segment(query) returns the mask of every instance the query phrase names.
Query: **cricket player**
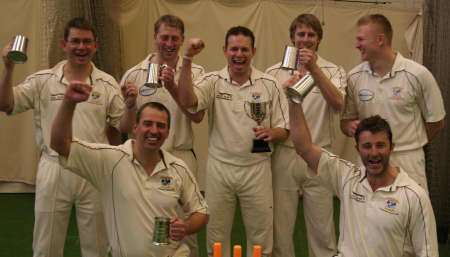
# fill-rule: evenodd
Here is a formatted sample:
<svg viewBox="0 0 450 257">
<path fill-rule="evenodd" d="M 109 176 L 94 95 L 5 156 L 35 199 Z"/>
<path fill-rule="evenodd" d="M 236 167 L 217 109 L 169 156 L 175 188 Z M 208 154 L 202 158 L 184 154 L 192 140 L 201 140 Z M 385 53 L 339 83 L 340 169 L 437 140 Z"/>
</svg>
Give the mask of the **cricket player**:
<svg viewBox="0 0 450 257">
<path fill-rule="evenodd" d="M 3 58 L 5 69 L 0 81 L 0 110 L 10 115 L 15 115 L 29 110 L 33 110 L 36 133 L 35 138 L 41 154 L 36 179 L 35 220 L 33 239 L 33 257 L 62 257 L 71 209 L 75 204 L 82 256 L 88 257 L 107 256 L 107 242 L 102 211 L 97 190 L 87 181 L 76 175 L 66 171 L 58 162 L 58 154 L 50 148 L 50 136 L 51 124 L 62 101 L 66 90 L 72 81 L 76 80 L 88 84 L 92 89 L 91 93 L 86 101 L 79 105 L 75 113 L 73 130 L 76 137 L 87 141 L 101 143 L 108 143 L 106 131 L 118 131 L 121 117 L 123 113 L 124 105 L 118 85 L 113 77 L 98 69 L 91 61 L 95 54 L 98 44 L 95 33 L 91 25 L 84 18 L 74 18 L 67 23 L 60 45 L 66 56 L 66 60 L 62 61 L 50 69 L 43 70 L 29 76 L 25 81 L 14 87 L 12 85 L 12 77 L 14 64 L 6 57 L 11 45 L 6 46 L 3 50 Z"/>
<path fill-rule="evenodd" d="M 306 177 L 307 165 L 302 159 L 298 158 L 291 140 L 287 139 L 275 145 L 275 150 L 272 156 L 272 165 L 274 200 L 274 244 L 273 257 L 295 257 L 293 238 L 299 198 L 302 194 L 303 206 L 310 257 L 331 256 L 335 254 L 337 250 L 333 214 L 333 196 L 330 190 L 324 188 L 316 177 L 312 178 Z M 299 50 L 299 70 L 291 71 L 281 68 L 281 62 L 274 65 L 265 71 L 275 77 L 281 84 L 289 80 L 294 73 L 298 74 L 303 77 L 308 72 L 315 81 L 315 86 L 302 103 L 307 121 L 312 133 L 313 142 L 326 149 L 331 151 L 334 121 L 344 105 L 344 91 L 346 84 L 346 75 L 344 69 L 320 57 L 317 53 L 323 34 L 322 27 L 317 17 L 311 14 L 301 14 L 293 20 L 289 28 L 291 41 Z"/>
<path fill-rule="evenodd" d="M 184 161 L 197 179 L 199 177 L 197 160 L 193 149 L 194 137 L 192 126 L 192 122 L 200 122 L 203 118 L 204 112 L 191 113 L 179 108 L 176 95 L 177 85 L 181 69 L 182 59 L 178 53 L 184 41 L 184 35 L 185 27 L 183 22 L 179 17 L 168 14 L 162 16 L 155 22 L 154 27 L 155 52 L 150 54 L 141 62 L 126 72 L 123 77 L 120 83 L 127 108 L 121 126 L 123 132 L 131 133 L 135 124 L 127 121 L 135 121 L 136 110 L 145 103 L 151 101 L 163 103 L 169 110 L 171 114 L 171 121 L 172 127 L 169 135 L 162 148 Z M 149 64 L 152 63 L 158 65 L 160 70 L 159 78 L 161 81 L 161 87 L 153 89 L 145 85 L 149 71 Z M 191 257 L 199 257 L 196 235 L 193 235 L 186 239 L 188 244 L 191 249 Z M 191 72 L 193 79 L 203 75 L 204 71 L 203 67 L 193 64 Z"/>
<path fill-rule="evenodd" d="M 195 233 L 205 226 L 208 220 L 207 208 L 194 177 L 183 161 L 160 148 L 168 136 L 170 127 L 170 113 L 164 105 L 154 102 L 145 103 L 137 112 L 134 132 L 136 139 L 130 139 L 125 144 L 117 146 L 89 143 L 73 138 L 72 124 L 76 107 L 88 99 L 92 89 L 91 85 L 78 81 L 73 81 L 68 87 L 52 128 L 51 147 L 59 153 L 62 165 L 68 170 L 63 172 L 72 172 L 88 180 L 100 193 L 105 216 L 108 238 L 111 245 L 111 252 L 113 257 L 189 257 L 190 249 L 182 241 L 186 235 Z M 168 235 L 170 242 L 166 245 L 156 245 L 152 243 L 156 230 L 154 226 L 156 217 L 165 217 L 170 218 L 169 231 Z M 179 204 L 189 216 L 185 219 L 176 215 Z"/>
<path fill-rule="evenodd" d="M 357 23 L 356 48 L 360 51 L 362 63 L 355 67 L 348 75 L 348 84 L 344 111 L 341 122 L 341 130 L 348 136 L 353 136 L 361 119 L 377 114 L 387 120 L 393 130 L 393 141 L 395 145 L 391 160 L 394 164 L 404 169 L 410 177 L 427 191 L 427 184 L 423 146 L 433 139 L 442 129 L 444 125 L 445 111 L 441 93 L 434 77 L 425 67 L 411 60 L 404 58 L 400 53 L 395 51 L 392 47 L 393 30 L 389 20 L 381 14 L 373 14 L 362 17 Z"/>
<path fill-rule="evenodd" d="M 408 175 L 401 167 L 393 166 L 390 162 L 390 157 L 394 147 L 391 130 L 387 121 L 378 116 L 372 116 L 361 120 L 355 131 L 356 146 L 364 166 L 357 166 L 347 161 L 341 159 L 313 143 L 301 105 L 289 102 L 290 113 L 291 137 L 297 152 L 308 164 L 310 176 L 317 176 L 324 185 L 335 193 L 341 201 L 340 210 L 340 233 L 337 257 L 393 257 L 404 256 L 427 257 L 439 257 L 438 249 L 435 219 L 429 197 L 425 190 L 414 181 Z"/>
<path fill-rule="evenodd" d="M 273 225 L 273 205 L 272 184 L 270 164 L 270 153 L 266 152 L 258 153 L 251 153 L 253 138 L 261 139 L 267 142 L 272 142 L 285 139 L 288 135 L 287 128 L 288 123 L 287 115 L 282 108 L 284 98 L 274 78 L 252 67 L 251 61 L 256 52 L 254 45 L 255 38 L 252 31 L 246 27 L 238 26 L 229 29 L 225 37 L 225 43 L 223 50 L 228 65 L 221 70 L 206 74 L 194 82 L 195 89 L 190 75 L 192 58 L 204 48 L 201 39 L 192 39 L 188 42 L 179 82 L 179 97 L 183 107 L 196 111 L 207 110 L 209 121 L 209 153 L 207 162 L 206 193 L 206 199 L 210 209 L 211 219 L 207 227 L 208 247 L 208 254 L 212 257 L 212 246 L 214 242 L 223 242 L 223 256 L 230 256 L 230 237 L 236 203 L 237 198 L 240 204 L 247 236 L 247 255 L 250 256 L 253 245 L 261 245 L 263 249 L 262 256 L 270 256 L 272 251 Z M 260 126 L 252 118 L 252 112 L 246 108 L 254 100 L 260 101 L 260 108 L 265 114 Z"/>
</svg>

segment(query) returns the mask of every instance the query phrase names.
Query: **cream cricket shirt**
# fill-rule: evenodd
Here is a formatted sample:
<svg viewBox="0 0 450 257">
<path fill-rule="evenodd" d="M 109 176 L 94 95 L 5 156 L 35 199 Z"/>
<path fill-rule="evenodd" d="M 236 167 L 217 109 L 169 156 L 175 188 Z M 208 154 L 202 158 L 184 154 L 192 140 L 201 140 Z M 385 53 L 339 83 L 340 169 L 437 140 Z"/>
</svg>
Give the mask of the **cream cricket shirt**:
<svg viewBox="0 0 450 257">
<path fill-rule="evenodd" d="M 51 69 L 40 71 L 27 77 L 25 81 L 13 88 L 14 100 L 14 107 L 11 114 L 17 114 L 28 110 L 33 109 L 36 132 L 35 136 L 37 144 L 42 152 L 47 155 L 58 156 L 49 146 L 52 123 L 55 116 L 64 97 L 66 88 L 69 83 L 63 75 L 63 67 L 67 61 L 62 61 Z M 73 132 L 76 137 L 91 142 L 108 143 L 105 131 L 108 124 L 114 127 L 118 128 L 119 124 L 124 108 L 123 100 L 117 83 L 113 77 L 98 69 L 91 63 L 93 69 L 91 74 L 85 82 L 94 87 L 87 102 L 79 103 L 75 111 L 73 126 Z"/>
<path fill-rule="evenodd" d="M 196 212 L 207 214 L 207 206 L 200 193 L 199 188 L 192 174 L 181 160 L 165 151 L 161 151 L 162 158 L 155 168 L 153 174 L 149 176 L 139 162 L 134 158 L 132 148 L 133 140 L 128 140 L 125 144 L 118 146 L 86 143 L 81 141 L 74 140 L 71 145 L 70 156 L 66 159 L 60 156 L 60 161 L 63 166 L 91 182 L 100 193 L 100 197 L 103 205 L 108 237 L 111 245 L 114 257 L 152 257 L 171 256 L 180 244 L 173 241 L 167 246 L 153 246 L 152 241 L 154 221 L 155 216 L 177 217 L 177 205 L 181 205 L 184 211 L 189 214 Z"/>
<path fill-rule="evenodd" d="M 165 87 L 158 88 L 156 92 L 151 96 L 149 92 L 143 85 L 146 81 L 148 72 L 148 66 L 154 59 L 156 55 L 152 53 L 140 63 L 129 70 L 125 73 L 120 84 L 122 86 L 126 84 L 126 82 L 133 82 L 138 88 L 137 106 L 138 108 L 145 103 L 152 101 L 164 104 L 169 110 L 171 114 L 171 127 L 168 138 L 166 140 L 162 148 L 168 151 L 175 150 L 189 150 L 193 149 L 193 133 L 190 119 L 185 115 L 182 112 L 175 101 Z M 204 69 L 200 66 L 193 63 L 191 71 L 193 80 L 194 80 L 204 74 Z M 182 58 L 178 58 L 175 73 L 175 81 L 179 81 L 179 76 L 182 64 Z"/>
<path fill-rule="evenodd" d="M 438 257 L 438 250 L 435 219 L 430 201 L 426 192 L 401 169 L 397 177 L 392 185 L 379 189 L 373 192 L 367 180 L 364 167 L 360 169 L 323 149 L 319 163 L 318 170 L 319 175 L 324 185 L 335 192 L 341 201 L 340 218 L 339 256 L 346 257 Z"/>
<path fill-rule="evenodd" d="M 322 147 L 330 148 L 333 134 L 333 115 L 338 114 L 328 104 L 324 98 L 319 88 L 315 86 L 304 100 L 302 106 L 305 113 L 305 117 L 311 132 L 312 139 L 314 143 Z M 343 68 L 336 65 L 318 56 L 317 64 L 325 75 L 332 83 L 337 88 L 345 95 L 346 79 L 346 74 Z M 276 78 L 280 84 L 288 80 L 293 74 L 293 72 L 280 68 L 281 62 L 267 69 L 266 72 Z M 290 138 L 281 143 L 290 147 L 294 147 Z"/>
<path fill-rule="evenodd" d="M 194 89 L 198 99 L 197 111 L 208 109 L 209 135 L 209 144 L 208 151 L 211 156 L 219 161 L 238 166 L 247 166 L 255 164 L 267 159 L 270 157 L 270 153 L 251 153 L 252 142 L 255 137 L 253 129 L 257 124 L 253 119 L 249 117 L 249 106 L 246 101 L 257 98 L 267 103 L 265 118 L 261 125 L 267 128 L 276 128 L 276 127 L 288 129 L 288 116 L 287 109 L 283 109 L 282 106 L 287 104 L 281 89 L 273 77 L 253 68 L 249 81 L 240 86 L 235 82 L 231 80 L 227 67 L 224 69 L 206 74 L 194 83 Z"/>
<path fill-rule="evenodd" d="M 400 53 L 397 53 L 392 70 L 382 78 L 380 77 L 371 70 L 368 62 L 364 62 L 353 69 L 349 74 L 345 108 L 344 110 L 343 119 L 362 119 L 377 114 L 386 119 L 389 123 L 393 132 L 393 141 L 395 144 L 395 151 L 400 151 L 417 149 L 422 147 L 428 142 L 424 122 L 436 122 L 442 120 L 445 116 L 445 111 L 440 90 L 432 74 L 423 66 L 403 57 Z"/>
</svg>

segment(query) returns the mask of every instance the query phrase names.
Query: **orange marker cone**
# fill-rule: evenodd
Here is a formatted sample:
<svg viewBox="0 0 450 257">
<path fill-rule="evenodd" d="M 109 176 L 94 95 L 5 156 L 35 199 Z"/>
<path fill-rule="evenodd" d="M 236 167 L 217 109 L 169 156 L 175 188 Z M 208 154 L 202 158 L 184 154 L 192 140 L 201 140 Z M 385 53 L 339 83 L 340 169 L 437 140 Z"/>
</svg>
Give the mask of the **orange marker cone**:
<svg viewBox="0 0 450 257">
<path fill-rule="evenodd" d="M 254 245 L 253 250 L 253 257 L 261 257 L 262 253 L 262 247 L 259 245 Z"/>
<path fill-rule="evenodd" d="M 221 257 L 222 255 L 222 246 L 220 242 L 217 242 L 213 244 L 213 257 Z"/>
<path fill-rule="evenodd" d="M 233 257 L 242 257 L 242 249 L 240 245 L 235 245 L 233 251 Z"/>
</svg>

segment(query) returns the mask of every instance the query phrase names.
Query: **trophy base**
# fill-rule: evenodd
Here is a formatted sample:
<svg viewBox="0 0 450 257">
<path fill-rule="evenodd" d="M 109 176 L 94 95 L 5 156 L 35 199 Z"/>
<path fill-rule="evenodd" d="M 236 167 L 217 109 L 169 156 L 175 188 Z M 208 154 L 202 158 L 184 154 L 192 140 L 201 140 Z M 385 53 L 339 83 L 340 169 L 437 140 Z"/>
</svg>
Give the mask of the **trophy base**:
<svg viewBox="0 0 450 257">
<path fill-rule="evenodd" d="M 269 146 L 268 142 L 265 141 L 260 139 L 254 139 L 253 142 L 253 146 L 251 152 L 254 153 L 271 152 L 271 150 Z"/>
</svg>

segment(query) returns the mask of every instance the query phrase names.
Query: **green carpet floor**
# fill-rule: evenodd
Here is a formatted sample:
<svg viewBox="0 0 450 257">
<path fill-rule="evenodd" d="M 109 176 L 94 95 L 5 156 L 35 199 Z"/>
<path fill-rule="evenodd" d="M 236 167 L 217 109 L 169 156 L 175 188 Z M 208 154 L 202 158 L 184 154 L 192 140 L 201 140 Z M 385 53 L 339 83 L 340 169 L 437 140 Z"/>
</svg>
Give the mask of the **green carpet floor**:
<svg viewBox="0 0 450 257">
<path fill-rule="evenodd" d="M 0 194 L 0 257 L 32 257 L 32 240 L 34 216 L 34 194 Z M 76 223 L 74 217 L 74 212 L 72 216 L 70 223 L 67 236 L 64 255 L 66 257 L 80 257 L 79 240 L 77 234 Z M 296 257 L 307 257 L 307 250 L 304 221 L 302 217 L 302 208 L 300 203 L 299 214 L 296 224 L 295 243 Z M 232 232 L 232 244 L 241 244 L 245 250 L 245 234 L 240 215 L 239 208 L 236 212 L 235 222 Z M 205 240 L 205 232 L 199 233 L 200 251 L 200 257 L 206 257 Z M 450 244 L 439 245 L 440 257 L 450 257 Z M 335 210 L 338 208 L 338 201 L 336 201 Z"/>
</svg>

